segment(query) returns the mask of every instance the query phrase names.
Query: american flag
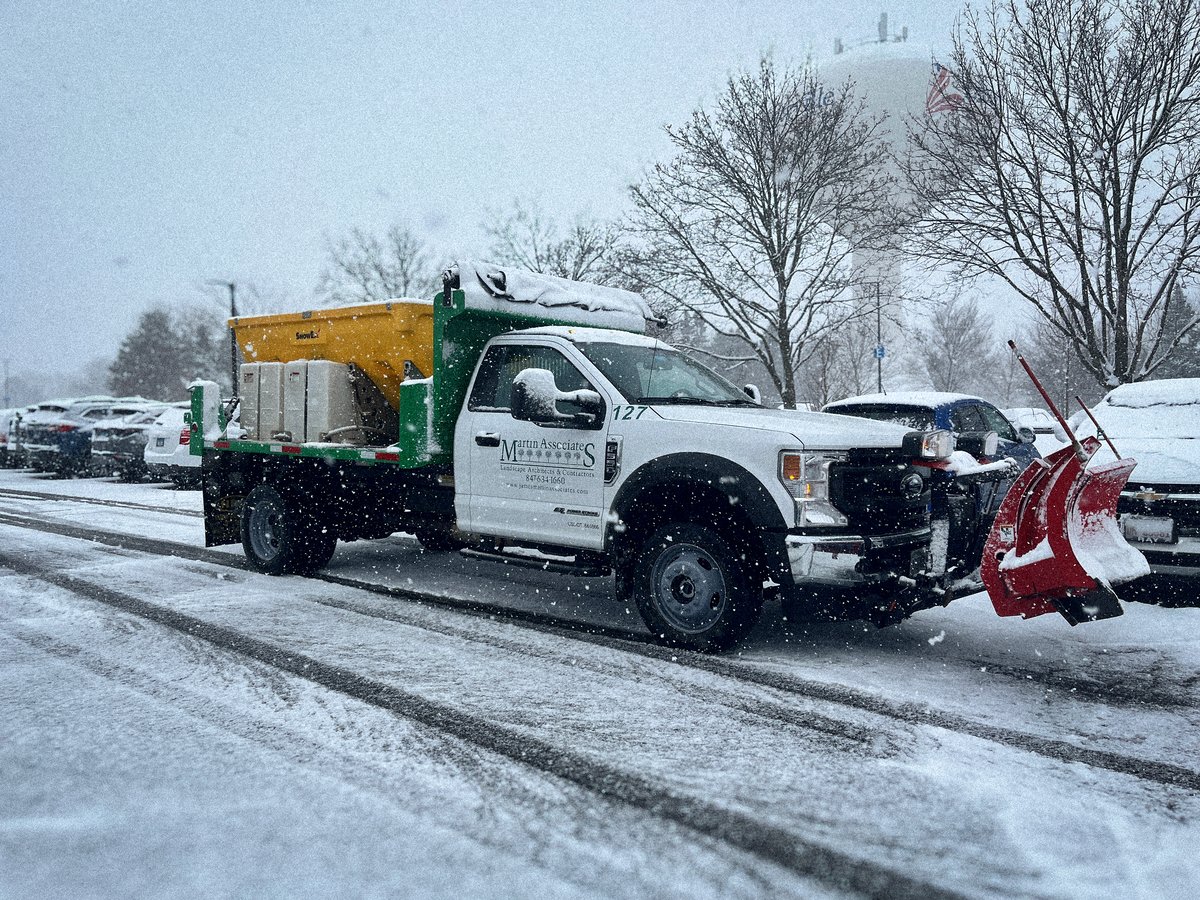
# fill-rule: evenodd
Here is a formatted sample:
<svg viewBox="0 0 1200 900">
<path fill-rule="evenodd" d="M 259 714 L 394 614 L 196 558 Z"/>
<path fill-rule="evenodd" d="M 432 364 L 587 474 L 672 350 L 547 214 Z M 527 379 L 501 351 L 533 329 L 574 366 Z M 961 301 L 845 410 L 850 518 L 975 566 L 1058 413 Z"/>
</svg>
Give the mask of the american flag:
<svg viewBox="0 0 1200 900">
<path fill-rule="evenodd" d="M 952 88 L 950 71 L 940 63 L 934 62 L 930 86 L 927 96 L 926 105 L 927 114 L 932 115 L 953 110 L 963 103 L 964 97 Z"/>
</svg>

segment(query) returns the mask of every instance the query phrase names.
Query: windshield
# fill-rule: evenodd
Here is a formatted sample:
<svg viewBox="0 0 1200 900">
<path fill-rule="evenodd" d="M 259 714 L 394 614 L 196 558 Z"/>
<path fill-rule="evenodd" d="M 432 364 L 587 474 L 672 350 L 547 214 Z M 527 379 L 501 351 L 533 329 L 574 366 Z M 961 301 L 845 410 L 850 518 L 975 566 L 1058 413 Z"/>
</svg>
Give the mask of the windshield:
<svg viewBox="0 0 1200 900">
<path fill-rule="evenodd" d="M 826 408 L 826 412 L 895 423 L 916 430 L 926 431 L 935 429 L 933 410 L 928 408 L 895 404 L 857 404 L 855 405 L 839 405 Z"/>
<path fill-rule="evenodd" d="M 1093 411 L 1108 436 L 1115 439 L 1135 440 L 1152 439 L 1194 439 L 1200 436 L 1200 403 L 1179 402 L 1172 404 L 1158 404 L 1136 407 L 1108 403 L 1099 406 Z M 1096 429 L 1086 417 L 1080 424 L 1077 430 L 1080 436 L 1095 435 Z"/>
<path fill-rule="evenodd" d="M 725 379 L 671 347 L 660 343 L 653 345 L 631 345 L 603 342 L 577 344 L 581 351 L 631 403 L 694 404 L 730 406 L 757 406 L 746 394 Z"/>
</svg>

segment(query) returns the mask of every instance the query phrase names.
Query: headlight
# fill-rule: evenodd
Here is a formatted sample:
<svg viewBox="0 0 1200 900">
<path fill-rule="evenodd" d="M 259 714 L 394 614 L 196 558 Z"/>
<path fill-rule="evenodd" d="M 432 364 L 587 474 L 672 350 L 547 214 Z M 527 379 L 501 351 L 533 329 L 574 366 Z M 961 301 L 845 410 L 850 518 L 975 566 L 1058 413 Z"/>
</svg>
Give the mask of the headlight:
<svg viewBox="0 0 1200 900">
<path fill-rule="evenodd" d="M 925 459 L 943 459 L 949 457 L 956 448 L 956 442 L 953 434 L 945 430 L 936 430 L 928 432 L 910 432 L 904 439 L 904 449 L 908 455 Z"/>
<path fill-rule="evenodd" d="M 840 526 L 848 524 L 848 519 L 830 502 L 829 487 L 829 470 L 832 465 L 847 458 L 844 453 L 821 451 L 803 453 L 796 451 L 785 451 L 780 454 L 779 478 L 795 501 L 796 526 Z"/>
</svg>

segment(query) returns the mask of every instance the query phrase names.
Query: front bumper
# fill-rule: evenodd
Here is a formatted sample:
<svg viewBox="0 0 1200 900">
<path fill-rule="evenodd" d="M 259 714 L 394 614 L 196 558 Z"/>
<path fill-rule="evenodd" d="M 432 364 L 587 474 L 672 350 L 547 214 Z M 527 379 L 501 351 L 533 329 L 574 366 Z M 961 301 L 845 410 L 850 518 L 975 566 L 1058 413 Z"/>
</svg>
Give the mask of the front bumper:
<svg viewBox="0 0 1200 900">
<path fill-rule="evenodd" d="M 35 445 L 26 445 L 26 459 L 32 467 L 48 469 L 56 467 L 59 457 L 58 448 L 53 446 Z"/>
<path fill-rule="evenodd" d="M 847 589 L 893 585 L 900 586 L 902 579 L 913 580 L 931 576 L 931 528 L 924 527 L 910 531 L 880 536 L 844 535 L 786 534 L 783 539 L 792 585 L 797 588 L 834 588 Z"/>
<path fill-rule="evenodd" d="M 1180 536 L 1176 542 L 1171 544 L 1129 541 L 1130 545 L 1145 555 L 1152 573 L 1177 576 L 1200 577 L 1200 537 Z"/>
</svg>

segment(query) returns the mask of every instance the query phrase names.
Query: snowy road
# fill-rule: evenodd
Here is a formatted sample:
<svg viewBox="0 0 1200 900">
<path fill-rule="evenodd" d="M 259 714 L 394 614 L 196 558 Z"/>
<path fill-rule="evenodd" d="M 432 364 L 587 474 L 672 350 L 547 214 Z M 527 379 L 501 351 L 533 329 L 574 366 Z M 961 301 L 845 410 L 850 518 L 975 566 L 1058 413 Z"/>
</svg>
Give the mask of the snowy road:
<svg viewBox="0 0 1200 900">
<path fill-rule="evenodd" d="M 426 552 L 405 537 L 341 547 L 325 579 L 268 579 L 240 568 L 240 548 L 203 551 L 199 493 L 89 481 L 54 481 L 3 471 L 0 490 L 0 896 L 242 895 L 665 896 L 1193 896 L 1200 887 L 1200 611 L 1130 604 L 1126 616 L 1073 629 L 1051 616 L 1029 622 L 998 620 L 979 596 L 886 630 L 842 623 L 789 630 L 773 607 L 739 654 L 714 659 L 657 648 L 603 579 L 577 580 Z"/>
</svg>

